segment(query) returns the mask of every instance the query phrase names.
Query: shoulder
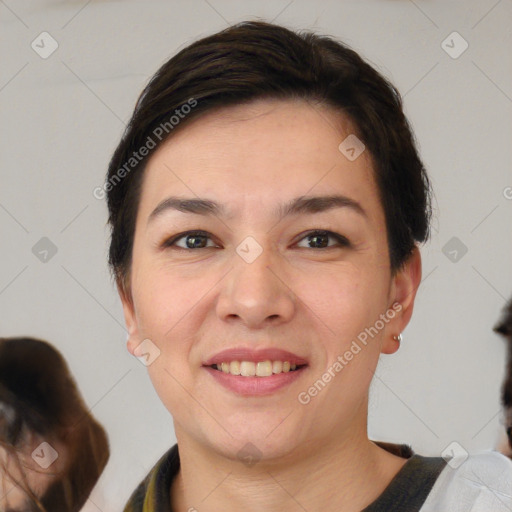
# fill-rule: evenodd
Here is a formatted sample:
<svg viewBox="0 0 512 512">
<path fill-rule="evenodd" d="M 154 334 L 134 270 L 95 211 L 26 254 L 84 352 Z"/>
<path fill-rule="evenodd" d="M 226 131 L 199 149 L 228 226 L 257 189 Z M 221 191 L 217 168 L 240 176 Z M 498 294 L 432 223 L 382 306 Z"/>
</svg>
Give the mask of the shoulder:
<svg viewBox="0 0 512 512">
<path fill-rule="evenodd" d="M 483 451 L 468 455 L 461 456 L 450 459 L 438 478 L 420 512 L 432 512 L 442 510 L 449 510 L 453 512 L 469 512 L 508 511 L 512 510 L 512 461 L 500 453 L 493 451 Z"/>
</svg>

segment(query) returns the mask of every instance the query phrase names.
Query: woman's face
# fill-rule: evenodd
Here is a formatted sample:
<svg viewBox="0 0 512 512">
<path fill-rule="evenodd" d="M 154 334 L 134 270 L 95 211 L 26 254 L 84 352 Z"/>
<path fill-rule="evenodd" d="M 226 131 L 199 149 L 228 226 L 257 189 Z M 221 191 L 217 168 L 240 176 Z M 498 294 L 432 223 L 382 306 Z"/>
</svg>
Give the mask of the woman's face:
<svg viewBox="0 0 512 512">
<path fill-rule="evenodd" d="M 408 323 L 421 272 L 419 254 L 416 250 L 401 272 L 391 277 L 385 219 L 367 150 L 354 159 L 360 147 L 342 143 L 352 132 L 349 122 L 333 111 L 300 101 L 260 100 L 247 105 L 225 108 L 202 117 L 171 137 L 149 160 L 145 173 L 137 217 L 132 258 L 130 300 L 121 293 L 129 334 L 128 349 L 139 357 L 143 352 L 154 387 L 173 417 L 178 441 L 187 439 L 231 458 L 243 453 L 268 459 L 304 454 L 332 442 L 366 436 L 367 394 L 380 352 L 393 353 L 399 346 L 391 337 L 400 333 Z M 298 365 L 295 371 L 285 372 L 289 363 Z M 256 370 L 261 376 L 232 375 L 240 372 L 251 375 Z M 225 363 L 223 372 L 210 366 Z M 177 200 L 195 202 L 178 205 Z"/>
</svg>

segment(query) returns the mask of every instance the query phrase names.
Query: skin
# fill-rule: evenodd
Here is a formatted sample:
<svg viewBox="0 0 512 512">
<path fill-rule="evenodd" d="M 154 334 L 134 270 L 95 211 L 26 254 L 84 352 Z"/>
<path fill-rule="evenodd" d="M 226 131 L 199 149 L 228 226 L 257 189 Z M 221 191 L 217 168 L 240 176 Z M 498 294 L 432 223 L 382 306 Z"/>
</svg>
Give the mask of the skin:
<svg viewBox="0 0 512 512">
<path fill-rule="evenodd" d="M 495 449 L 509 458 L 512 457 L 512 450 L 509 443 L 508 438 L 505 431 L 501 430 L 499 434 L 497 445 Z"/>
<path fill-rule="evenodd" d="M 352 130 L 349 121 L 329 108 L 300 101 L 261 100 L 208 113 L 176 133 L 152 155 L 145 172 L 136 224 L 129 289 L 118 284 L 129 335 L 127 347 L 133 355 L 143 339 L 150 339 L 161 353 L 147 369 L 160 399 L 172 415 L 180 452 L 181 470 L 171 489 L 173 510 L 228 511 L 359 511 L 378 497 L 407 460 L 390 454 L 367 439 L 368 390 L 381 353 L 391 354 L 399 348 L 394 338 L 408 325 L 421 275 L 421 260 L 417 248 L 398 274 L 391 275 L 384 213 L 378 195 L 368 150 L 351 163 L 337 148 Z M 243 397 L 221 387 L 202 366 L 202 362 L 219 351 L 239 346 L 255 348 L 278 347 L 308 359 L 308 366 L 294 382 L 268 396 Z M 403 308 L 306 406 L 297 400 L 349 347 L 359 334 L 397 301 Z M 319 196 L 342 194 L 358 202 L 366 212 L 364 216 L 347 207 L 280 218 L 274 212 L 277 206 L 299 196 Z M 170 210 L 148 223 L 151 211 L 168 196 L 212 199 L 226 206 L 227 216 L 207 216 Z M 187 249 L 183 237 L 172 247 L 162 248 L 163 241 L 193 228 L 208 231 L 207 248 Z M 314 229 L 330 230 L 349 239 L 351 246 L 338 245 L 335 238 L 326 238 L 329 248 L 316 248 L 307 234 Z M 251 235 L 264 251 L 250 264 L 236 253 L 237 245 Z M 260 459 L 252 467 L 242 463 L 236 455 L 247 442 L 257 447 Z"/>
</svg>

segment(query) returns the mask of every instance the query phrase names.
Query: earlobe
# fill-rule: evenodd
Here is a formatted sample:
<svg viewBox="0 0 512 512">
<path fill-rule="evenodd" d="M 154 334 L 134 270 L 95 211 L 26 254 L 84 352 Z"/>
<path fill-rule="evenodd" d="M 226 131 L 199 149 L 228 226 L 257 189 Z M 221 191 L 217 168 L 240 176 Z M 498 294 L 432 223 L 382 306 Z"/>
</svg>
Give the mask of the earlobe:
<svg viewBox="0 0 512 512">
<path fill-rule="evenodd" d="M 396 335 L 388 335 L 382 345 L 381 353 L 386 354 L 393 354 L 399 350 L 402 339 L 401 333 Z"/>
<path fill-rule="evenodd" d="M 134 335 L 130 332 L 128 332 L 126 340 L 126 346 L 128 351 L 131 355 L 135 355 L 134 354 L 135 349 L 138 344 L 136 340 Z"/>
</svg>

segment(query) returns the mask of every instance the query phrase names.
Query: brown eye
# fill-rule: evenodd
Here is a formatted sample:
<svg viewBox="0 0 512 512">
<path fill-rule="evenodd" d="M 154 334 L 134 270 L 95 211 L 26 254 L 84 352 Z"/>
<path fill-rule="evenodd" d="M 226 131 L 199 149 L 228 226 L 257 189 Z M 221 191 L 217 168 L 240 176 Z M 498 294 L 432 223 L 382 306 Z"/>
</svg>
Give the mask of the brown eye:
<svg viewBox="0 0 512 512">
<path fill-rule="evenodd" d="M 211 242 L 210 234 L 204 231 L 190 231 L 183 233 L 181 233 L 164 242 L 163 246 L 167 248 L 172 247 L 172 248 L 187 249 L 199 249 L 212 247 L 216 247 L 215 244 L 208 246 L 207 244 L 209 239 Z M 183 240 L 183 245 L 178 244 L 177 242 Z"/>
<path fill-rule="evenodd" d="M 316 230 L 310 232 L 300 240 L 307 240 L 308 246 L 307 248 L 317 249 L 337 247 L 349 247 L 350 243 L 347 238 L 343 236 L 333 232 L 325 230 Z M 337 242 L 333 245 L 329 245 L 329 239 L 335 240 Z"/>
</svg>

